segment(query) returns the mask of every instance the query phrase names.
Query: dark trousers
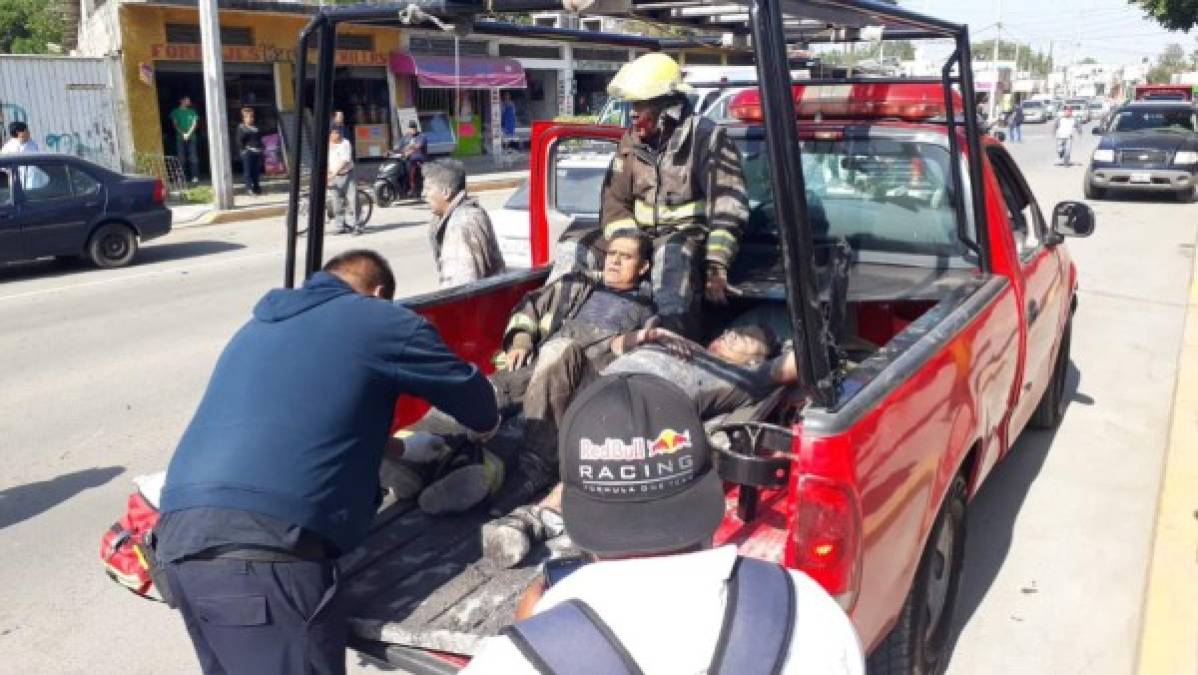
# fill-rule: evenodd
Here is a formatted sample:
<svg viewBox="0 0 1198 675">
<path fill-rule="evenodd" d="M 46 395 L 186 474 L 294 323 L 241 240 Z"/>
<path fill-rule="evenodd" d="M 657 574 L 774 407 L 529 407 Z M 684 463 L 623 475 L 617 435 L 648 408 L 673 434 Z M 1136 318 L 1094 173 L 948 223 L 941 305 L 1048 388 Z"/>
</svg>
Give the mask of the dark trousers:
<svg viewBox="0 0 1198 675">
<path fill-rule="evenodd" d="M 188 180 L 199 179 L 199 166 L 198 143 L 197 135 L 193 133 L 190 138 L 185 141 L 181 135 L 176 134 L 176 148 L 178 158 Z"/>
<path fill-rule="evenodd" d="M 344 674 L 348 624 L 337 600 L 338 574 L 334 561 L 261 562 L 220 558 L 211 560 L 186 560 L 167 564 L 166 573 L 205 675 Z"/>
<path fill-rule="evenodd" d="M 241 157 L 243 168 L 243 175 L 247 191 L 256 194 L 261 193 L 260 182 L 260 178 L 262 171 L 262 153 L 246 150 L 241 151 Z"/>
<path fill-rule="evenodd" d="M 495 388 L 497 403 L 501 413 L 506 416 L 522 412 L 525 416 L 524 437 L 525 449 L 549 466 L 557 466 L 557 430 L 574 395 L 614 358 L 610 353 L 592 357 L 581 344 L 571 338 L 555 337 L 542 344 L 534 364 L 514 371 L 498 371 L 489 377 Z M 433 409 L 410 429 L 446 436 L 465 434 L 467 430 L 446 413 Z"/>
</svg>

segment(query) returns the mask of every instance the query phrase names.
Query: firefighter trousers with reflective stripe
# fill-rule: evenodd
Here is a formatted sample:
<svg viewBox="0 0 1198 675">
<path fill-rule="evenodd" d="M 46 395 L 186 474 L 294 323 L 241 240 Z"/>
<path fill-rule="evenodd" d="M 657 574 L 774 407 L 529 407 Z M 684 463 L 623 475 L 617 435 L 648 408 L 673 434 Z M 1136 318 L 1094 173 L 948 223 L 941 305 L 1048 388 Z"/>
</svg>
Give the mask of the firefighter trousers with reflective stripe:
<svg viewBox="0 0 1198 675">
<path fill-rule="evenodd" d="M 204 675 L 344 675 L 349 624 L 337 597 L 339 582 L 335 561 L 309 561 L 275 562 L 220 558 L 212 559 L 188 559 L 167 564 L 166 571 Z"/>
</svg>

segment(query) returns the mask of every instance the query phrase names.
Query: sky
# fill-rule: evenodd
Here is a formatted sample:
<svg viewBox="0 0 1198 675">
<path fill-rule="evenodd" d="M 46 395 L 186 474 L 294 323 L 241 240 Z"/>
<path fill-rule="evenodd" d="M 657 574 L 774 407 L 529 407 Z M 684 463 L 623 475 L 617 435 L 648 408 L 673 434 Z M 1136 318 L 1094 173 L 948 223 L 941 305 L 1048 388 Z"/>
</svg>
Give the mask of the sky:
<svg viewBox="0 0 1198 675">
<path fill-rule="evenodd" d="M 1142 57 L 1156 58 L 1170 42 L 1180 43 L 1187 53 L 1198 49 L 1198 30 L 1188 33 L 1169 33 L 1125 0 L 900 0 L 901 6 L 949 20 L 969 24 L 974 41 L 994 38 L 1001 6 L 1004 39 L 1015 39 L 1047 54 L 1051 41 L 1055 61 L 1059 65 L 1090 57 L 1107 64 L 1139 63 Z"/>
</svg>

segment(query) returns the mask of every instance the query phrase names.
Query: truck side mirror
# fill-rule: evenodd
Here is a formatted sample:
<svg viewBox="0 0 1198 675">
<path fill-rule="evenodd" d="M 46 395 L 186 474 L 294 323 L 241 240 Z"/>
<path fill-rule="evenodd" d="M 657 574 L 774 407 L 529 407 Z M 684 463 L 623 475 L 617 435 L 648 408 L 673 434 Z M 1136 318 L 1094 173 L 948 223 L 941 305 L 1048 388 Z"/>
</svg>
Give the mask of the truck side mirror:
<svg viewBox="0 0 1198 675">
<path fill-rule="evenodd" d="M 1053 220 L 1051 228 L 1052 239 L 1049 243 L 1060 243 L 1064 237 L 1088 237 L 1093 233 L 1095 226 L 1095 217 L 1092 208 L 1084 203 L 1073 201 L 1065 201 L 1056 205 L 1053 212 Z"/>
</svg>

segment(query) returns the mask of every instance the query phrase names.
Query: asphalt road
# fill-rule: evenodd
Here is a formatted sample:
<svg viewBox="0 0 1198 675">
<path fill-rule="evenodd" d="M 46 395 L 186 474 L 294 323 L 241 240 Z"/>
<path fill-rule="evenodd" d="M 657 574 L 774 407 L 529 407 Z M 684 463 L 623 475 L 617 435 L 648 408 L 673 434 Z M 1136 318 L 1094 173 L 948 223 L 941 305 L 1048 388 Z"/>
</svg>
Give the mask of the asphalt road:
<svg viewBox="0 0 1198 675">
<path fill-rule="evenodd" d="M 0 268 L 0 596 L 0 658 L 4 671 L 26 673 L 198 673 L 180 619 L 169 610 L 126 594 L 103 576 L 97 557 L 99 536 L 121 512 L 133 476 L 162 469 L 202 392 L 215 358 L 260 295 L 282 279 L 282 229 L 279 219 L 181 230 L 146 246 L 139 264 L 118 272 L 46 263 Z M 1131 673 L 1195 233 L 1197 207 L 1139 199 L 1097 203 L 1098 233 L 1089 240 L 1069 242 L 1081 270 L 1081 302 L 1074 326 L 1071 408 L 1057 433 L 1027 435 L 991 477 L 970 508 L 966 575 L 956 618 L 960 629 L 951 666 L 952 673 Z M 427 212 L 408 209 L 376 211 L 376 230 L 361 238 L 330 238 L 329 252 L 360 245 L 376 248 L 390 257 L 401 278 L 401 295 L 431 290 L 435 284 L 423 225 Z M 1046 212 L 1062 199 L 1080 199 L 1083 167 L 1055 167 L 1046 127 L 1027 127 L 1025 144 L 1010 146 Z M 1087 135 L 1075 151 L 1075 161 L 1086 159 L 1094 140 Z M 489 192 L 483 202 L 494 208 L 504 195 Z M 351 670 L 370 670 L 350 653 Z"/>
</svg>

